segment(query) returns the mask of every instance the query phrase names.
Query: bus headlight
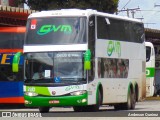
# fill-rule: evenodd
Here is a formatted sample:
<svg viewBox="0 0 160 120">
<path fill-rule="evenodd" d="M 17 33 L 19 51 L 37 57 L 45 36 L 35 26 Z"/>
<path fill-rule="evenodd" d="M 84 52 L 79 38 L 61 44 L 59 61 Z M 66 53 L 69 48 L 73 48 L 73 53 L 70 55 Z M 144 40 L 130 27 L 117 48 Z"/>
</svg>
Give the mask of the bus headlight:
<svg viewBox="0 0 160 120">
<path fill-rule="evenodd" d="M 38 94 L 34 92 L 25 92 L 25 95 L 30 96 L 37 96 Z"/>
<path fill-rule="evenodd" d="M 80 90 L 82 91 L 77 91 L 70 93 L 71 95 L 76 96 L 84 94 L 88 91 L 85 90 Z"/>
</svg>

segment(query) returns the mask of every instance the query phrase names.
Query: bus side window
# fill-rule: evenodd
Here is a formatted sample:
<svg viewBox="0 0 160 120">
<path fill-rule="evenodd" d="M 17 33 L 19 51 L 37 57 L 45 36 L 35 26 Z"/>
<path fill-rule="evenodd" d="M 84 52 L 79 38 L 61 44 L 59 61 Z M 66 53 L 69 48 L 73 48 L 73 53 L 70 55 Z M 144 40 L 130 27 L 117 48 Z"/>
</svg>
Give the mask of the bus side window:
<svg viewBox="0 0 160 120">
<path fill-rule="evenodd" d="M 0 70 L 0 81 L 22 81 L 23 79 L 23 68 L 21 67 L 23 67 L 21 64 L 20 69 L 18 73 L 13 73 L 11 69 L 11 66 L 9 65 L 3 65 L 5 66 L 1 65 Z"/>
<path fill-rule="evenodd" d="M 130 31 L 132 32 L 132 39 L 131 37 L 132 41 L 132 42 L 141 43 L 145 42 L 144 41 L 144 30 L 142 26 L 143 26 L 143 24 L 137 23 L 136 23 L 131 22 L 130 26 L 131 24 L 130 28 L 131 27 Z"/>
<path fill-rule="evenodd" d="M 111 24 L 109 19 L 101 16 L 97 16 L 97 38 L 100 39 L 110 39 L 110 32 L 109 34 Z"/>
</svg>

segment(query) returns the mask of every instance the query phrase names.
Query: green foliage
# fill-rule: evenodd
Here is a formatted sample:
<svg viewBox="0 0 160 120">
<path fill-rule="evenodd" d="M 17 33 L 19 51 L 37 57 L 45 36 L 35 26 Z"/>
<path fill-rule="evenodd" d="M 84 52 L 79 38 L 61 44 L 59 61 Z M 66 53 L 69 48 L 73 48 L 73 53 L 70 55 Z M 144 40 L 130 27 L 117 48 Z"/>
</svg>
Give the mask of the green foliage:
<svg viewBox="0 0 160 120">
<path fill-rule="evenodd" d="M 59 9 L 72 8 L 89 9 L 93 9 L 104 12 L 113 13 L 117 11 L 118 4 L 119 0 L 19 0 L 20 3 L 25 3 L 32 9 L 41 11 L 42 10 L 50 10 Z"/>
</svg>

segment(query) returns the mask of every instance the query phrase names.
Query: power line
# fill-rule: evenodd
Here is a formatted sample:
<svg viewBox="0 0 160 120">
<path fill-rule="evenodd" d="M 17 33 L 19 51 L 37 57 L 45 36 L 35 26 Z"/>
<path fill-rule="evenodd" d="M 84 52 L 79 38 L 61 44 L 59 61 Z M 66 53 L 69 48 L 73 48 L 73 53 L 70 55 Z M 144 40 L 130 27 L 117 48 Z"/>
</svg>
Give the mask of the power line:
<svg viewBox="0 0 160 120">
<path fill-rule="evenodd" d="M 126 8 L 128 9 L 117 11 L 120 12 L 126 11 L 127 13 L 128 18 L 129 17 L 129 13 L 131 10 L 132 18 L 134 18 L 135 11 L 136 11 L 141 8 L 138 8 L 140 7 L 131 9 Z"/>
<path fill-rule="evenodd" d="M 125 7 L 121 7 L 123 8 L 120 10 L 122 10 L 128 5 L 131 0 L 130 0 L 123 6 Z"/>
<path fill-rule="evenodd" d="M 160 12 L 160 10 L 136 10 L 138 11 L 151 12 L 155 11 L 156 12 Z"/>
</svg>

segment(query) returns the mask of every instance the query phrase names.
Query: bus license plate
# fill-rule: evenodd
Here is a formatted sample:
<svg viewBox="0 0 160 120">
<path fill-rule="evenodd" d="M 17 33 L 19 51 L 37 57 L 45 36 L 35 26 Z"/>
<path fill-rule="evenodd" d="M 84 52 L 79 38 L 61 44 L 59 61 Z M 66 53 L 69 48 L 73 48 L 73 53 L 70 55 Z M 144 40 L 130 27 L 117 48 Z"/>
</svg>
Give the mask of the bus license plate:
<svg viewBox="0 0 160 120">
<path fill-rule="evenodd" d="M 59 100 L 51 100 L 50 99 L 49 104 L 59 104 Z"/>
</svg>

